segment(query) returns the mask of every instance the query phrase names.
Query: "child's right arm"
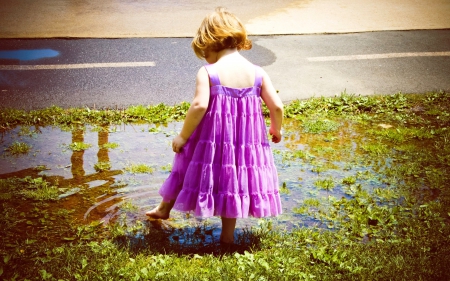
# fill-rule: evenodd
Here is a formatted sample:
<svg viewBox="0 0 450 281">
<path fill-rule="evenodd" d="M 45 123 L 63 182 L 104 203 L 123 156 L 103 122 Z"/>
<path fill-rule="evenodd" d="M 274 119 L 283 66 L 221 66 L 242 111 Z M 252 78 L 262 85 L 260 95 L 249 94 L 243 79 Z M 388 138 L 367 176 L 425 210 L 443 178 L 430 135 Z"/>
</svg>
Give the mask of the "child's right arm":
<svg viewBox="0 0 450 281">
<path fill-rule="evenodd" d="M 195 96 L 188 111 L 180 134 L 176 136 L 172 142 L 172 147 L 174 152 L 179 153 L 201 121 L 208 107 L 209 101 L 210 87 L 209 80 L 209 76 L 205 68 L 203 66 L 197 73 L 196 81 L 196 85 Z"/>
<path fill-rule="evenodd" d="M 271 124 L 268 132 L 272 135 L 272 140 L 275 144 L 281 141 L 281 129 L 283 118 L 283 104 L 276 91 L 267 73 L 263 69 L 263 81 L 262 86 L 261 97 L 268 108 L 270 113 Z"/>
</svg>

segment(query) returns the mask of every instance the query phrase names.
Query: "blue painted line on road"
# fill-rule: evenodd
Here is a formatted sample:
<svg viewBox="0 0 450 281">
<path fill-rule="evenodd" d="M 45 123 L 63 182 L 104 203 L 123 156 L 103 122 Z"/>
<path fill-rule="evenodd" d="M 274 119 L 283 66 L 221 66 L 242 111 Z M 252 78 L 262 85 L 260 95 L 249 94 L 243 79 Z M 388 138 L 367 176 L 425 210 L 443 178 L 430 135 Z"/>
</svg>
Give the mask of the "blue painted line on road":
<svg viewBox="0 0 450 281">
<path fill-rule="evenodd" d="M 10 59 L 23 61 L 36 60 L 46 58 L 50 58 L 58 56 L 60 54 L 58 51 L 51 49 L 32 49 L 30 50 L 12 50 L 0 51 L 0 59 Z"/>
</svg>

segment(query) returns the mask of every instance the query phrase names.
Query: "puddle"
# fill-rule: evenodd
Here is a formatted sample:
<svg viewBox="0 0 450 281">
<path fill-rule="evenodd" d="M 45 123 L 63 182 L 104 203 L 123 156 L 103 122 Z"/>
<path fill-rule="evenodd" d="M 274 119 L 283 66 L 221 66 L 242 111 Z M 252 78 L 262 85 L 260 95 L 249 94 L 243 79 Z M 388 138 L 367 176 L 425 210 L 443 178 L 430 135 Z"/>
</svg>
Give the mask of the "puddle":
<svg viewBox="0 0 450 281">
<path fill-rule="evenodd" d="M 59 52 L 52 49 L 34 49 L 32 50 L 16 50 L 0 51 L 0 59 L 7 59 L 25 61 L 36 60 L 46 58 L 50 58 L 58 56 L 60 54 Z"/>
<path fill-rule="evenodd" d="M 23 178 L 30 176 L 34 178 L 43 176 L 59 188 L 58 200 L 47 202 L 48 209 L 69 209 L 74 219 L 82 223 L 102 220 L 105 224 L 125 217 L 129 220 L 146 221 L 145 212 L 157 205 L 161 199 L 158 193 L 160 186 L 168 176 L 174 154 L 171 149 L 171 142 L 176 132 L 181 129 L 182 123 L 172 123 L 167 126 L 143 125 L 125 125 L 104 127 L 78 126 L 71 129 L 55 127 L 19 127 L 3 133 L 0 140 L 0 179 L 15 177 Z M 331 134 L 299 134 L 299 124 L 290 119 L 285 126 L 285 138 L 280 144 L 272 144 L 280 181 L 283 215 L 270 220 L 275 224 L 288 229 L 293 227 L 315 224 L 314 219 L 293 212 L 305 199 L 312 198 L 321 199 L 331 195 L 337 198 L 347 197 L 342 179 L 358 174 L 367 176 L 365 186 L 370 188 L 384 186 L 377 178 L 376 165 L 388 165 L 388 162 L 367 164 L 360 164 L 357 160 L 359 141 L 363 141 L 351 123 L 343 124 L 339 130 Z M 171 215 L 171 219 L 161 224 L 175 228 L 187 228 L 204 223 L 216 228 L 220 226 L 220 218 L 211 218 L 202 220 L 174 211 Z M 13 155 L 6 150 L 15 142 L 25 143 L 31 147 L 28 153 Z M 259 219 L 250 218 L 238 220 L 237 227 L 242 228 L 258 225 Z M 327 190 L 317 188 L 317 180 L 332 180 L 334 188 Z M 148 169 L 151 173 L 138 173 L 131 168 L 141 164 Z M 89 144 L 87 149 L 76 151 L 69 148 L 81 143 Z"/>
</svg>

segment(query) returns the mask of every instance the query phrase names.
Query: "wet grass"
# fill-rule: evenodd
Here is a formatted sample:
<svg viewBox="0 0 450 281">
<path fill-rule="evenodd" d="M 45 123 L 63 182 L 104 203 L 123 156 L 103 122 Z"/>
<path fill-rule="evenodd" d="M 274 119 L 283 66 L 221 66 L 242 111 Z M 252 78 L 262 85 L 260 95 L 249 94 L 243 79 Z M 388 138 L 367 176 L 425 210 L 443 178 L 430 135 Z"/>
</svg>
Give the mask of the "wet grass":
<svg viewBox="0 0 450 281">
<path fill-rule="evenodd" d="M 99 162 L 95 164 L 94 165 L 94 169 L 98 172 L 106 171 L 111 169 L 111 163 L 109 162 Z"/>
<path fill-rule="evenodd" d="M 31 146 L 29 144 L 22 142 L 17 142 L 17 141 L 13 143 L 10 146 L 5 149 L 5 151 L 13 155 L 17 155 L 26 154 L 31 150 Z"/>
<path fill-rule="evenodd" d="M 106 225 L 95 219 L 81 220 L 85 210 L 79 207 L 85 201 L 92 203 L 103 199 L 104 194 L 116 194 L 118 188 L 129 186 L 117 181 L 111 186 L 102 183 L 94 189 L 64 178 L 45 174 L 46 166 L 26 169 L 27 177 L 14 172 L 0 175 L 0 215 L 3 235 L 0 239 L 0 276 L 5 280 L 208 280 L 215 279 L 232 280 L 449 280 L 450 228 L 450 94 L 433 92 L 419 95 L 397 95 L 361 97 L 346 94 L 333 98 L 320 98 L 293 102 L 286 106 L 286 122 L 283 148 L 274 149 L 280 176 L 280 187 L 291 213 L 287 218 L 258 220 L 258 224 L 239 231 L 236 247 L 224 246 L 218 242 L 219 229 L 208 221 L 198 221 L 188 217 L 161 222 L 140 219 L 141 208 L 128 200 L 121 200 L 110 213 L 115 214 Z M 122 110 L 64 109 L 54 107 L 38 111 L 0 110 L 0 126 L 5 133 L 20 125 L 19 137 L 35 137 L 41 126 L 54 126 L 76 132 L 74 142 L 84 142 L 79 127 L 80 122 L 94 126 L 144 122 L 156 125 L 146 131 L 153 133 L 163 132 L 159 124 L 181 119 L 188 105 L 171 107 L 159 105 L 153 107 L 137 106 Z M 113 175 L 132 174 L 130 180 L 140 181 L 140 168 L 127 170 L 132 164 L 125 164 L 122 172 L 103 163 L 111 163 L 104 151 L 110 149 L 127 151 L 126 143 L 106 148 L 107 141 L 99 129 L 99 162 L 95 164 L 104 182 L 110 181 Z M 84 196 L 60 197 L 71 189 L 80 191 Z M 165 164 L 153 169 L 167 173 L 172 166 Z M 76 154 L 89 153 L 89 149 L 72 153 Z M 72 163 L 73 175 L 78 175 Z M 146 163 L 143 168 L 154 168 Z"/>
<path fill-rule="evenodd" d="M 153 173 L 155 169 L 146 164 L 142 163 L 138 164 L 132 163 L 125 167 L 125 170 L 131 173 L 135 174 L 148 173 Z"/>
<path fill-rule="evenodd" d="M 91 147 L 92 145 L 87 143 L 81 142 L 73 142 L 67 147 L 73 151 L 82 151 L 87 149 Z"/>
</svg>

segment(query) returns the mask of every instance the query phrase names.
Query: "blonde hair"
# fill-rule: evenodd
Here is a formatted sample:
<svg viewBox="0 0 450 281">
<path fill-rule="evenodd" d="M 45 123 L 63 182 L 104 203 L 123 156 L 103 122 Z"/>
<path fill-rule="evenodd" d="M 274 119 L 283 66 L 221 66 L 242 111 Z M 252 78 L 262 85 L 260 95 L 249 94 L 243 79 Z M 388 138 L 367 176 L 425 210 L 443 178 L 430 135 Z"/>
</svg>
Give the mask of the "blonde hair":
<svg viewBox="0 0 450 281">
<path fill-rule="evenodd" d="M 236 48 L 239 50 L 249 50 L 252 46 L 251 40 L 247 39 L 247 33 L 243 25 L 238 18 L 223 8 L 217 8 L 216 11 L 205 17 L 194 38 L 191 45 L 197 57 L 202 59 L 205 58 L 205 51 L 213 51 L 217 52 L 229 48 Z"/>
</svg>

